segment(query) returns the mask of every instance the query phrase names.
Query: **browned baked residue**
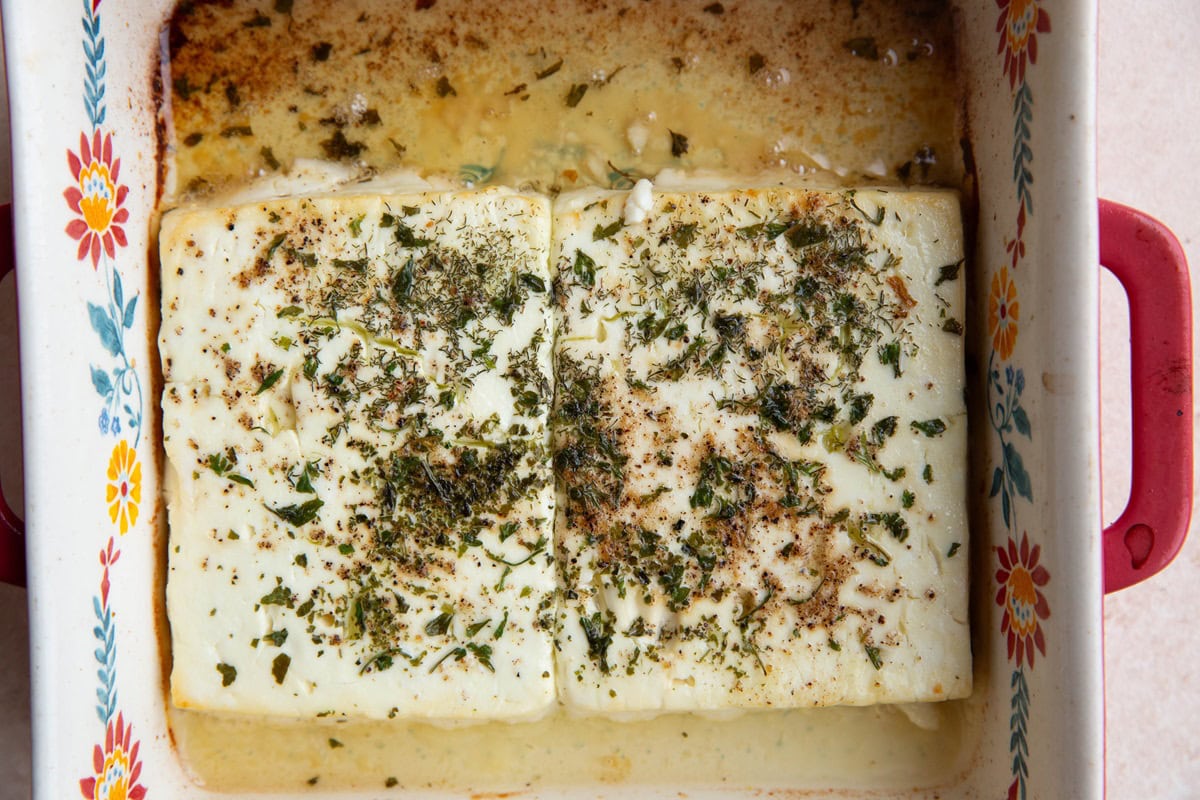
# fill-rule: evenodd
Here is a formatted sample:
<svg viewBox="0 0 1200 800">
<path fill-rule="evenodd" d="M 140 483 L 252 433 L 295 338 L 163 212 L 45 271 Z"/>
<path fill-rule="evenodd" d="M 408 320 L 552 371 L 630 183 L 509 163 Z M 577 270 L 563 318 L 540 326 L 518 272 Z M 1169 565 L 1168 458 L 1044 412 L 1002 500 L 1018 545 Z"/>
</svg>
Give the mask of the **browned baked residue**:
<svg viewBox="0 0 1200 800">
<path fill-rule="evenodd" d="M 165 450 L 158 444 L 163 441 L 162 417 L 160 400 L 163 396 L 164 380 L 162 365 L 158 356 L 158 335 L 161 324 L 161 287 L 159 271 L 149 266 L 146 271 L 146 301 L 143 306 L 146 315 L 148 379 L 145 424 L 145 430 L 148 435 L 144 456 L 153 460 L 153 475 L 164 476 Z M 146 501 L 150 504 L 149 527 L 152 532 L 152 554 L 153 572 L 149 588 L 149 606 L 152 610 L 160 667 L 161 683 L 160 688 L 165 703 L 170 703 L 170 678 L 172 667 L 172 656 L 170 642 L 170 624 L 167 616 L 165 591 L 168 567 L 168 524 L 164 494 L 158 492 Z M 147 256 L 147 265 L 159 264 L 158 231 L 161 215 L 156 211 L 150 217 Z"/>
<path fill-rule="evenodd" d="M 839 152 L 875 152 L 905 182 L 953 181 L 958 159 L 953 138 L 924 136 L 921 131 L 953 130 L 956 100 L 943 89 L 955 62 L 945 1 L 871 4 L 854 20 L 832 4 L 809 4 L 797 15 L 759 14 L 731 5 L 721 16 L 703 12 L 702 5 L 676 0 L 626 5 L 565 0 L 549 15 L 537 3 L 444 2 L 417 14 L 410 4 L 349 0 L 335 4 L 297 1 L 264 7 L 241 0 L 201 0 L 178 5 L 161 39 L 170 65 L 170 102 L 180 189 L 200 193 L 285 168 L 297 157 L 332 159 L 383 170 L 402 163 L 452 173 L 470 162 L 531 178 L 532 160 L 571 143 L 575 127 L 611 118 L 617 134 L 606 147 L 617 171 L 650 174 L 675 162 L 664 140 L 634 156 L 623 145 L 626 125 L 649 112 L 690 137 L 690 156 L 701 164 L 721 138 L 756 143 L 733 167 L 761 169 L 779 157 L 771 149 L 781 138 L 836 130 L 835 136 L 814 136 L 804 149 L 839 160 Z M 549 188 L 607 181 L 604 174 L 561 159 L 536 176 Z M 492 139 L 509 141 L 500 164 L 492 147 L 455 156 L 443 145 L 447 136 L 468 144 L 461 127 L 487 124 Z M 698 121 L 676 101 L 689 92 L 718 91 L 724 101 Z M 872 32 L 881 55 L 875 62 L 852 54 L 842 43 Z M 671 83 L 671 95 L 647 106 L 646 85 Z M 778 119 L 778 128 L 757 134 L 751 120 Z M 575 85 L 587 88 L 577 106 L 561 101 Z M 809 156 L 795 155 L 796 165 L 814 166 Z"/>
</svg>

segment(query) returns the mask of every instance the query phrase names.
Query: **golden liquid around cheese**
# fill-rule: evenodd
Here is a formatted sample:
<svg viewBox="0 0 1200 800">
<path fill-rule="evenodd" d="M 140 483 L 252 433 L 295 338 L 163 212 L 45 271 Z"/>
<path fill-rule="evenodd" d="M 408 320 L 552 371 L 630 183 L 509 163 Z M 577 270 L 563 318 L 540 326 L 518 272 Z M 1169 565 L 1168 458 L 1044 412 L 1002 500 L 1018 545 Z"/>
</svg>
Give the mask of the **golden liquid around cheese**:
<svg viewBox="0 0 1200 800">
<path fill-rule="evenodd" d="M 171 88 L 166 113 L 175 196 L 198 196 L 285 169 L 297 158 L 338 160 L 372 171 L 399 168 L 553 192 L 589 185 L 618 186 L 667 168 L 747 175 L 768 170 L 848 183 L 961 185 L 963 176 L 950 9 L 941 0 L 797 0 L 501 2 L 497 0 L 340 0 L 236 0 L 182 4 L 168 32 Z M 977 747 L 977 702 L 925 706 L 920 728 L 898 709 L 884 707 L 758 712 L 722 720 L 675 714 L 637 723 L 555 716 L 542 722 L 516 725 L 497 723 L 453 729 L 410 723 L 285 722 L 168 710 L 181 759 L 199 783 L 222 792 L 354 788 L 428 788 L 488 792 L 601 784 L 618 796 L 622 786 L 763 788 L 933 787 L 960 775 Z"/>
<path fill-rule="evenodd" d="M 539 723 L 495 723 L 452 729 L 405 722 L 274 722 L 171 710 L 171 722 L 179 750 L 189 770 L 207 787 L 219 791 L 287 791 L 346 788 L 370 790 L 378 797 L 394 777 L 398 788 L 448 790 L 464 794 L 595 786 L 617 796 L 636 787 L 686 791 L 704 788 L 748 789 L 843 788 L 850 789 L 936 787 L 962 773 L 979 737 L 974 724 L 978 711 L 968 701 L 929 705 L 921 710 L 937 730 L 922 729 L 895 707 L 835 708 L 750 713 L 723 720 L 676 713 L 637 723 L 557 715 Z"/>
<path fill-rule="evenodd" d="M 236 1 L 188 4 L 176 16 L 169 37 L 174 158 L 178 192 L 202 192 L 285 168 L 296 158 L 330 158 L 382 170 L 402 166 L 463 178 L 556 191 L 589 184 L 606 186 L 669 167 L 752 175 L 768 169 L 841 177 L 850 182 L 904 181 L 956 186 L 962 178 L 949 4 L 935 0 L 745 0 L 714 3 L 654 0 L 523 2 L 444 0 L 428 3 L 341 0 L 337 3 Z"/>
</svg>

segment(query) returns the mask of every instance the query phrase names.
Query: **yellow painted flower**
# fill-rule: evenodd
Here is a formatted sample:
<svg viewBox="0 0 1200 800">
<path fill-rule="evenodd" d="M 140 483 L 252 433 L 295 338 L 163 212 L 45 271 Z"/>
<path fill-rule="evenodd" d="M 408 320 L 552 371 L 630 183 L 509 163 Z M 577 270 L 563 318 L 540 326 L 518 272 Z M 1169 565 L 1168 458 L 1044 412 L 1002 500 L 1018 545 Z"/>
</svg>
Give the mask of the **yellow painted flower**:
<svg viewBox="0 0 1200 800">
<path fill-rule="evenodd" d="M 993 343 L 993 348 L 1001 359 L 1006 360 L 1011 357 L 1016 342 L 1020 309 L 1015 285 L 1009 278 L 1007 268 L 1003 267 L 993 277 L 988 299 L 988 326 Z"/>
<path fill-rule="evenodd" d="M 141 496 L 142 471 L 135 449 L 130 447 L 126 440 L 121 440 L 113 449 L 107 472 L 106 500 L 112 522 L 118 526 L 121 534 L 126 534 L 137 521 Z"/>
<path fill-rule="evenodd" d="M 104 746 L 95 745 L 93 757 L 95 775 L 79 781 L 82 796 L 88 800 L 142 800 L 146 794 L 146 788 L 140 784 L 141 762 L 138 754 L 139 743 L 132 740 L 132 728 L 124 723 L 123 715 L 118 715 L 117 720 L 107 725 Z"/>
</svg>

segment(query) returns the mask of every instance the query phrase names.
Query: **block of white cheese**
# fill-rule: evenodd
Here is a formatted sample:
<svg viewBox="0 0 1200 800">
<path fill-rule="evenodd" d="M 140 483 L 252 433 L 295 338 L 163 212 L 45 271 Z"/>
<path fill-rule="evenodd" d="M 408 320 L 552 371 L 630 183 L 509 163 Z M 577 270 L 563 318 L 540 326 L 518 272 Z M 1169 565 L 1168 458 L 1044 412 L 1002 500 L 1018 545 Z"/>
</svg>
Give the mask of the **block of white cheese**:
<svg viewBox="0 0 1200 800">
<path fill-rule="evenodd" d="M 546 418 L 551 400 L 550 214 L 548 201 L 499 189 L 475 192 L 273 199 L 227 208 L 179 209 L 165 215 L 161 228 L 163 424 L 169 475 L 169 561 L 167 603 L 173 645 L 172 698 L 178 707 L 299 717 L 338 716 L 450 720 L 531 718 L 555 704 L 552 645 L 555 578 L 551 541 L 554 498 Z"/>
<path fill-rule="evenodd" d="M 555 353 L 556 401 L 551 417 L 558 484 L 556 543 L 562 589 L 557 635 L 559 696 L 572 710 L 613 714 L 945 700 L 970 692 L 965 491 L 967 426 L 963 393 L 963 240 L 957 196 L 950 192 L 761 190 L 654 192 L 643 182 L 628 193 L 600 191 L 562 196 L 556 200 L 551 258 L 560 323 Z"/>
</svg>

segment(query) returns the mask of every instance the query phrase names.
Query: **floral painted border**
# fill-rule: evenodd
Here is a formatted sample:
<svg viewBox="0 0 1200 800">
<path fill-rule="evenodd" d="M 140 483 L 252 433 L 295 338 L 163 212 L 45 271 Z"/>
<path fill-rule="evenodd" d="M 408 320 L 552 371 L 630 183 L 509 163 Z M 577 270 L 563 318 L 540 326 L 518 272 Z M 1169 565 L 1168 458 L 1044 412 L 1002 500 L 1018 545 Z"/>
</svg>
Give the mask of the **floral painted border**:
<svg viewBox="0 0 1200 800">
<path fill-rule="evenodd" d="M 79 133 L 78 148 L 65 150 L 71 180 L 63 195 L 71 215 L 64 232 L 77 243 L 76 258 L 103 276 L 104 300 L 85 304 L 90 324 L 99 339 L 100 351 L 90 366 L 90 379 L 101 400 L 98 422 L 99 436 L 116 438 L 103 473 L 103 501 L 111 527 L 99 555 L 101 571 L 98 593 L 93 596 L 98 687 L 96 710 L 101 726 L 98 743 L 93 746 L 90 775 L 79 780 L 81 794 L 90 800 L 142 800 L 148 791 L 141 781 L 140 744 L 120 707 L 118 688 L 117 644 L 111 593 L 113 569 L 121 557 L 118 540 L 135 529 L 142 501 L 142 466 L 137 453 L 145 417 L 142 381 L 126 346 L 126 335 L 135 325 L 140 294 L 127 296 L 117 262 L 118 254 L 128 243 L 124 227 L 131 217 L 125 205 L 130 189 L 120 182 L 121 162 L 115 151 L 114 133 L 103 126 L 107 117 L 105 40 L 101 30 L 100 0 L 83 0 L 82 40 L 85 68 L 82 94 L 89 127 Z"/>
<path fill-rule="evenodd" d="M 1019 448 L 1023 440 L 1033 441 L 1033 426 L 1021 398 L 1027 387 L 1023 369 L 1012 363 L 1021 323 L 1017 276 L 1027 253 L 1024 236 L 1026 222 L 1033 214 L 1032 128 L 1033 120 L 1033 92 L 1026 79 L 1027 67 L 1037 62 L 1037 35 L 1051 32 L 1050 18 L 1040 0 L 995 0 L 1000 10 L 996 28 L 1003 65 L 1013 96 L 1013 173 L 1016 201 L 1015 234 L 1004 243 L 1010 261 L 992 276 L 988 294 L 987 321 L 991 347 L 988 362 L 987 397 L 990 424 L 998 442 L 999 463 L 992 472 L 990 498 L 999 499 L 1001 517 L 1007 533 L 1007 542 L 995 547 L 997 592 L 994 599 L 1002 610 L 1000 632 L 1005 637 L 1007 658 L 1014 666 L 1010 682 L 1010 732 L 1011 782 L 1006 793 L 1009 800 L 1026 800 L 1030 778 L 1029 724 L 1031 701 L 1027 672 L 1033 671 L 1036 653 L 1046 654 L 1044 623 L 1051 611 L 1042 590 L 1050 580 L 1050 572 L 1040 563 L 1041 549 L 1018 524 L 1018 498 L 1033 503 L 1033 487 Z"/>
</svg>

